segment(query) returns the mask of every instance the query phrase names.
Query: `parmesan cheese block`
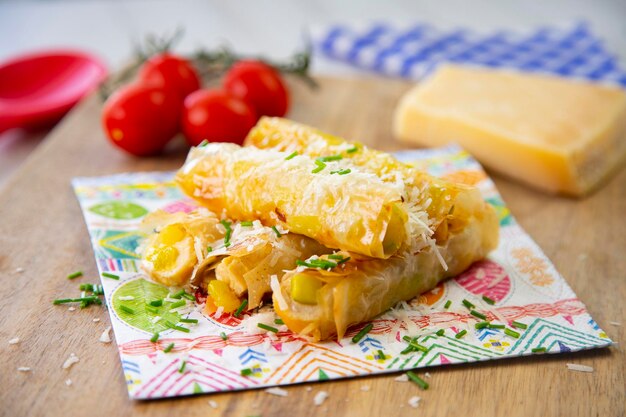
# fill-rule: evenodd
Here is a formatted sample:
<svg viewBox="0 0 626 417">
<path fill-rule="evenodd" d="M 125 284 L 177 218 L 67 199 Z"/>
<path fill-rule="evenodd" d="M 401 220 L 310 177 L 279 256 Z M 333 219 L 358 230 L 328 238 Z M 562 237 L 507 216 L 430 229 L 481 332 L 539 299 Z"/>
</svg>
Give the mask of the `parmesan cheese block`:
<svg viewBox="0 0 626 417">
<path fill-rule="evenodd" d="M 443 66 L 429 79 L 419 84 L 404 95 L 395 111 L 393 132 L 400 140 L 426 146 L 440 146 L 450 142 L 458 143 L 490 168 L 543 190 L 578 196 L 586 194 L 597 186 L 611 173 L 623 165 L 626 154 L 626 93 L 621 89 L 546 76 L 524 74 L 508 71 L 452 66 Z"/>
</svg>

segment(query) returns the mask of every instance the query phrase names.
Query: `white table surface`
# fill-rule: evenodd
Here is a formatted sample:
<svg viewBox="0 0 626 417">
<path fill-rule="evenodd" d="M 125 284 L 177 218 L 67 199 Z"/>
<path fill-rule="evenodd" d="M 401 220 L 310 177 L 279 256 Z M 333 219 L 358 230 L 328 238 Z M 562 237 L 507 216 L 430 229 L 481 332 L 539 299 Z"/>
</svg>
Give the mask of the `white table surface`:
<svg viewBox="0 0 626 417">
<path fill-rule="evenodd" d="M 482 30 L 509 28 L 522 29 L 581 20 L 588 20 L 594 32 L 605 39 L 607 47 L 619 57 L 622 63 L 626 63 L 626 0 L 577 0 L 521 1 L 517 0 L 391 1 L 358 0 L 344 1 L 320 0 L 315 1 L 261 0 L 232 1 L 208 0 L 69 1 L 65 0 L 31 1 L 0 1 L 0 62 L 25 52 L 54 47 L 63 47 L 83 49 L 101 57 L 111 70 L 117 68 L 131 57 L 133 43 L 141 40 L 149 33 L 158 34 L 171 33 L 178 27 L 184 28 L 185 35 L 177 50 L 188 53 L 200 46 L 210 48 L 226 43 L 241 53 L 260 54 L 273 58 L 284 58 L 303 46 L 303 36 L 311 27 L 339 22 L 382 20 L 401 23 L 414 21 L 427 22 L 440 27 L 459 26 Z M 9 131 L 0 136 L 0 187 L 28 154 L 45 137 L 44 133 L 30 134 L 19 131 Z M 349 75 L 359 73 L 346 66 L 315 56 L 312 73 Z"/>
</svg>

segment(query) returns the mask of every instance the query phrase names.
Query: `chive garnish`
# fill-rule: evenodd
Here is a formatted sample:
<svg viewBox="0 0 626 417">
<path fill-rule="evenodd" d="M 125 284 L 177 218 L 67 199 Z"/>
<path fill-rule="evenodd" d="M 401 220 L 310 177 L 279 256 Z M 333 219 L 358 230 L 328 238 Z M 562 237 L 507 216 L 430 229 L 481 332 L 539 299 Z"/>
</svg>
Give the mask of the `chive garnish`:
<svg viewBox="0 0 626 417">
<path fill-rule="evenodd" d="M 312 173 L 316 173 L 321 172 L 325 167 L 326 169 L 326 165 L 324 162 L 317 160 L 315 160 L 315 164 L 318 166 L 310 172 Z"/>
<path fill-rule="evenodd" d="M 383 351 L 379 349 L 378 351 L 379 359 L 381 359 L 385 360 L 386 358 L 386 357 Z"/>
<path fill-rule="evenodd" d="M 462 302 L 464 306 L 470 310 L 473 310 L 471 309 L 475 308 L 474 304 L 473 304 L 469 301 L 465 299 L 463 299 Z"/>
<path fill-rule="evenodd" d="M 251 227 L 253 226 L 253 222 L 251 221 L 244 221 L 240 222 L 240 224 L 242 227 Z"/>
<path fill-rule="evenodd" d="M 467 330 L 463 329 L 465 330 L 462 330 L 455 335 L 455 338 L 458 339 L 462 338 L 467 332 Z"/>
<path fill-rule="evenodd" d="M 221 339 L 225 341 L 229 338 L 228 337 L 225 332 L 221 332 L 220 335 L 220 337 L 223 338 Z"/>
<path fill-rule="evenodd" d="M 487 320 L 487 316 L 475 310 L 471 310 L 470 313 L 473 316 L 479 318 L 483 320 Z"/>
<path fill-rule="evenodd" d="M 198 320 L 196 319 L 185 318 L 181 318 L 179 321 L 183 323 L 188 323 L 197 324 L 198 322 Z"/>
<path fill-rule="evenodd" d="M 211 246 L 207 246 L 207 253 L 213 252 L 211 251 L 213 250 Z"/>
<path fill-rule="evenodd" d="M 403 355 L 411 352 L 415 350 L 414 349 L 410 344 L 407 348 L 400 352 L 400 354 L 404 354 Z"/>
<path fill-rule="evenodd" d="M 521 329 L 527 329 L 528 326 L 525 324 L 520 322 L 514 321 L 511 322 L 512 326 Z"/>
<path fill-rule="evenodd" d="M 173 349 L 175 345 L 174 343 L 170 343 L 163 351 L 164 353 L 168 353 Z"/>
<path fill-rule="evenodd" d="M 240 372 L 242 376 L 248 376 L 253 374 L 253 372 L 252 370 L 248 368 L 245 368 L 240 371 Z"/>
<path fill-rule="evenodd" d="M 352 343 L 357 343 L 368 333 L 372 330 L 374 324 L 370 323 L 369 323 L 355 335 L 352 339 Z"/>
<path fill-rule="evenodd" d="M 358 149 L 355 145 L 354 147 L 347 150 L 345 151 L 348 153 L 353 153 L 358 151 Z"/>
<path fill-rule="evenodd" d="M 150 312 L 154 314 L 158 314 L 159 313 L 159 309 L 156 307 L 150 305 L 146 305 L 145 308 L 145 310 Z"/>
<path fill-rule="evenodd" d="M 407 375 L 410 379 L 424 390 L 426 390 L 429 388 L 429 384 L 412 371 L 407 371 Z"/>
<path fill-rule="evenodd" d="M 409 346 L 420 351 L 424 352 L 428 352 L 428 348 L 418 343 L 417 342 L 417 338 L 412 339 L 408 336 L 404 336 L 403 339 L 404 340 L 409 343 Z"/>
<path fill-rule="evenodd" d="M 490 305 L 495 305 L 495 300 L 492 299 L 484 295 L 482 297 L 483 301 L 484 301 Z"/>
<path fill-rule="evenodd" d="M 67 276 L 67 279 L 71 279 L 70 280 L 74 279 L 83 275 L 83 272 L 81 271 L 77 271 L 73 273 L 72 273 Z"/>
<path fill-rule="evenodd" d="M 196 300 L 194 296 L 185 292 L 185 293 L 182 294 L 182 297 L 186 299 L 191 301 L 195 301 Z"/>
<path fill-rule="evenodd" d="M 186 328 L 185 327 L 176 325 L 170 322 L 166 321 L 165 323 L 169 328 L 183 332 L 188 333 L 190 332 L 190 329 Z"/>
<path fill-rule="evenodd" d="M 445 332 L 445 329 L 439 329 L 435 334 L 438 336 L 443 336 Z"/>
<path fill-rule="evenodd" d="M 158 307 L 162 306 L 163 302 L 163 299 L 157 299 L 159 300 L 154 300 L 149 302 L 149 306 L 150 305 L 154 307 Z"/>
<path fill-rule="evenodd" d="M 519 338 L 520 335 L 521 334 L 511 329 L 507 328 L 505 328 L 504 331 L 504 333 L 514 338 Z"/>
<path fill-rule="evenodd" d="M 182 374 L 183 373 L 185 372 L 186 364 L 187 362 L 184 360 L 183 360 L 180 367 L 179 366 L 178 372 Z"/>
<path fill-rule="evenodd" d="M 475 328 L 477 329 L 481 329 L 486 328 L 489 324 L 489 322 L 487 321 L 483 321 L 475 324 Z"/>
<path fill-rule="evenodd" d="M 344 158 L 340 155 L 330 155 L 332 156 L 319 157 L 315 160 L 323 163 L 327 162 L 336 161 L 343 159 Z"/>
<path fill-rule="evenodd" d="M 314 259 L 307 261 L 296 260 L 296 266 L 304 266 L 310 268 L 316 268 L 329 270 L 337 266 L 339 264 L 334 262 L 322 259 Z"/>
<path fill-rule="evenodd" d="M 277 226 L 272 226 L 271 228 L 274 232 L 279 239 L 282 235 L 281 234 L 276 227 Z"/>
<path fill-rule="evenodd" d="M 278 318 L 279 319 L 275 319 L 274 322 L 275 324 L 280 325 L 284 325 L 284 321 L 282 319 Z"/>
<path fill-rule="evenodd" d="M 444 306 L 444 309 L 448 309 L 451 305 L 452 301 L 451 300 L 447 300 L 447 301 Z"/>
<path fill-rule="evenodd" d="M 181 299 L 183 294 L 186 292 L 184 291 L 186 290 L 182 289 L 177 292 L 171 295 L 170 296 L 169 298 Z"/>
<path fill-rule="evenodd" d="M 534 353 L 538 353 L 545 352 L 547 351 L 546 347 L 536 347 L 538 348 L 533 348 L 531 351 Z"/>
<path fill-rule="evenodd" d="M 504 329 L 505 327 L 505 325 L 501 324 L 495 324 L 489 323 L 488 328 L 493 329 Z"/>
<path fill-rule="evenodd" d="M 290 154 L 290 155 L 285 158 L 285 160 L 290 160 L 299 154 L 297 153 L 299 152 L 295 151 L 294 152 Z"/>
<path fill-rule="evenodd" d="M 338 254 L 331 254 L 327 256 L 329 259 L 338 260 L 342 260 L 345 258 L 342 255 Z"/>
<path fill-rule="evenodd" d="M 198 147 L 202 147 L 206 146 L 209 142 L 207 139 L 205 139 L 196 146 Z"/>
<path fill-rule="evenodd" d="M 347 168 L 349 169 L 343 169 L 332 171 L 329 173 L 332 174 L 345 175 L 351 173 L 351 169 Z"/>
<path fill-rule="evenodd" d="M 263 323 L 258 323 L 257 326 L 262 329 L 273 332 L 274 333 L 278 333 L 278 329 L 274 327 L 267 325 Z"/>
<path fill-rule="evenodd" d="M 169 306 L 170 308 L 171 309 L 175 309 L 179 307 L 181 307 L 186 305 L 186 301 L 184 300 L 180 300 L 173 303 Z"/>
<path fill-rule="evenodd" d="M 84 302 L 93 303 L 99 301 L 101 301 L 95 296 L 86 296 L 84 297 L 76 298 L 58 299 L 54 300 L 53 303 L 55 305 L 68 303 L 77 302 Z"/>
<path fill-rule="evenodd" d="M 135 314 L 135 310 L 125 305 L 121 304 L 119 306 L 120 310 L 124 311 L 126 313 L 131 314 Z"/>
<path fill-rule="evenodd" d="M 103 272 L 101 275 L 104 277 L 112 279 L 119 280 L 119 276 L 117 275 L 106 272 Z"/>
<path fill-rule="evenodd" d="M 337 262 L 337 265 L 340 265 L 347 262 L 351 259 L 351 257 L 347 257 Z"/>
<path fill-rule="evenodd" d="M 89 291 L 93 292 L 94 288 L 94 285 L 89 283 L 83 283 L 85 284 L 80 284 L 79 289 L 81 291 Z"/>
<path fill-rule="evenodd" d="M 151 338 L 150 340 L 152 343 L 156 343 L 158 340 L 160 335 L 159 332 L 155 332 Z"/>
<path fill-rule="evenodd" d="M 237 309 L 233 316 L 237 318 L 239 318 L 240 315 L 246 307 L 248 303 L 248 299 L 244 299 L 241 304 Z"/>
<path fill-rule="evenodd" d="M 221 220 L 220 223 L 225 227 L 226 231 L 224 239 L 224 246 L 226 247 L 230 246 L 230 240 L 232 232 L 231 225 L 231 223 L 225 220 Z"/>
</svg>

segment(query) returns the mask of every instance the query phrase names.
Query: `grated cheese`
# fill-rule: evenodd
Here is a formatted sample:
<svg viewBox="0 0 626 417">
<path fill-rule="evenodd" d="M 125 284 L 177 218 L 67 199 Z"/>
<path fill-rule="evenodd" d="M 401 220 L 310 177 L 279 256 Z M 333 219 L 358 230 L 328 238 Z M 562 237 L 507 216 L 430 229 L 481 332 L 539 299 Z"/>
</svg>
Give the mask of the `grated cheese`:
<svg viewBox="0 0 626 417">
<path fill-rule="evenodd" d="M 211 408 L 216 409 L 218 408 L 218 404 L 217 402 L 213 400 L 209 400 L 208 403 L 208 404 Z"/>
<path fill-rule="evenodd" d="M 100 322 L 100 318 L 95 318 L 91 321 L 96 322 Z"/>
<path fill-rule="evenodd" d="M 22 273 L 24 272 L 24 268 L 20 267 L 17 267 L 15 270 L 16 273 Z"/>
<path fill-rule="evenodd" d="M 79 358 L 73 353 L 70 354 L 70 355 L 63 364 L 62 367 L 64 369 L 68 369 L 74 365 L 75 363 L 79 362 Z"/>
<path fill-rule="evenodd" d="M 31 370 L 31 368 L 29 367 L 19 367 L 16 369 L 20 372 L 30 372 Z"/>
<path fill-rule="evenodd" d="M 417 396 L 413 396 L 408 400 L 408 404 L 413 408 L 417 408 L 421 399 L 421 398 Z"/>
<path fill-rule="evenodd" d="M 361 391 L 366 392 L 370 391 L 370 386 L 366 385 L 362 386 L 360 388 Z"/>
<path fill-rule="evenodd" d="M 394 381 L 401 382 L 408 382 L 409 380 L 408 375 L 406 374 L 401 374 L 401 375 L 395 378 L 394 377 Z"/>
<path fill-rule="evenodd" d="M 111 327 L 111 325 L 104 330 L 99 339 L 99 341 L 106 344 L 111 343 L 110 333 Z"/>
<path fill-rule="evenodd" d="M 128 296 L 118 296 L 119 300 L 124 301 L 131 301 L 135 299 L 135 297 L 131 295 L 126 295 Z"/>
<path fill-rule="evenodd" d="M 69 306 L 68 311 L 72 312 L 76 310 L 76 308 L 74 307 L 70 307 Z"/>
<path fill-rule="evenodd" d="M 567 367 L 569 370 L 582 372 L 586 372 L 590 373 L 594 371 L 594 367 L 579 364 L 567 363 Z"/>
<path fill-rule="evenodd" d="M 610 321 L 609 323 L 614 326 L 621 326 L 621 323 L 619 322 L 614 321 Z"/>
<path fill-rule="evenodd" d="M 70 379 L 66 379 L 65 383 L 67 386 L 71 386 L 72 384 L 72 380 Z"/>
<path fill-rule="evenodd" d="M 266 393 L 273 395 L 282 397 L 286 397 L 288 396 L 288 392 L 285 390 L 278 387 L 273 387 L 265 390 Z"/>
<path fill-rule="evenodd" d="M 14 345 L 19 343 L 20 342 L 20 338 L 19 337 L 15 337 L 11 339 L 10 339 L 8 343 L 11 345 Z"/>
<path fill-rule="evenodd" d="M 328 392 L 324 391 L 320 391 L 315 395 L 314 400 L 314 402 L 315 406 L 319 406 L 324 403 L 324 402 L 329 396 Z"/>
</svg>

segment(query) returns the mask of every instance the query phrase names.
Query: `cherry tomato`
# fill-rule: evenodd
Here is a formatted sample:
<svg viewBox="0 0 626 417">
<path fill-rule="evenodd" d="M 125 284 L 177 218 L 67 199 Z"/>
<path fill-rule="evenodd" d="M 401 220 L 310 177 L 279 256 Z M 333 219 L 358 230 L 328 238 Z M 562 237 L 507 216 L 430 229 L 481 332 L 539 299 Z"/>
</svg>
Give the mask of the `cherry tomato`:
<svg viewBox="0 0 626 417">
<path fill-rule="evenodd" d="M 141 156 L 156 154 L 178 133 L 181 108 L 181 100 L 175 92 L 152 85 L 143 84 L 139 83 L 120 88 L 105 103 L 102 115 L 102 121 L 105 132 L 112 143 L 134 155 Z"/>
<path fill-rule="evenodd" d="M 196 71 L 190 62 L 183 58 L 178 56 L 166 53 L 162 53 L 152 57 L 145 62 L 140 72 L 139 77 L 140 80 L 160 86 L 176 90 L 180 95 L 182 99 L 194 91 L 198 90 L 201 84 L 200 79 Z"/>
<path fill-rule="evenodd" d="M 288 91 L 280 74 L 273 68 L 263 62 L 251 60 L 243 60 L 234 64 L 230 70 L 226 73 L 224 80 L 224 88 L 235 95 L 244 99 L 251 103 L 255 109 L 258 116 L 264 115 L 281 117 L 285 115 L 288 109 L 289 103 L 289 98 Z"/>
<path fill-rule="evenodd" d="M 212 142 L 230 142 L 242 144 L 249 130 L 255 125 L 257 118 L 255 111 L 250 104 L 226 91 L 214 89 L 202 89 L 191 94 L 185 99 L 182 120 L 182 129 L 189 144 L 196 146 L 206 139 Z"/>
</svg>

